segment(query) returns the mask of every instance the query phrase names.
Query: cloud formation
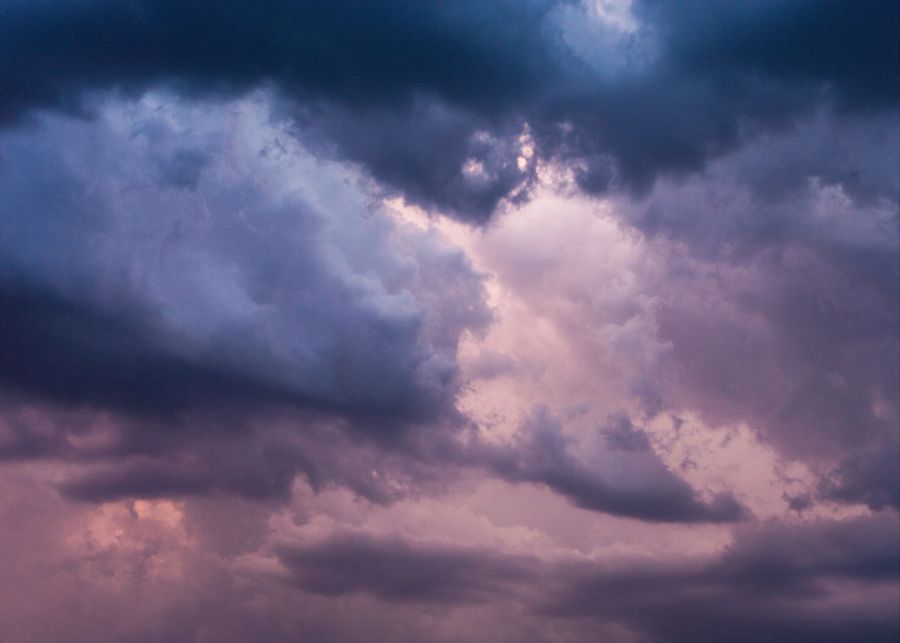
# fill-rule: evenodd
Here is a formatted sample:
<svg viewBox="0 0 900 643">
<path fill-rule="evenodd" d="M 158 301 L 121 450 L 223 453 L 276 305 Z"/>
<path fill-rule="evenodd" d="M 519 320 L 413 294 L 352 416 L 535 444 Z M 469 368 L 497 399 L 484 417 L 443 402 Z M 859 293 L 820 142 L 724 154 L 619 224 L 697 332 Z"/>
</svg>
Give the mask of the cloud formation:
<svg viewBox="0 0 900 643">
<path fill-rule="evenodd" d="M 646 436 L 632 425 L 627 417 L 610 417 L 608 428 L 603 429 L 607 449 L 593 447 L 599 457 L 580 460 L 572 454 L 572 449 L 558 422 L 544 409 L 538 409 L 517 432 L 517 442 L 510 448 L 482 447 L 480 457 L 492 471 L 506 480 L 542 484 L 571 500 L 577 507 L 650 521 L 697 522 L 734 522 L 746 517 L 746 511 L 730 494 L 722 493 L 706 502 L 683 480 L 671 472 L 652 450 Z"/>
<path fill-rule="evenodd" d="M 404 255 L 406 239 L 382 217 L 371 216 L 362 196 L 342 188 L 354 177 L 313 165 L 275 125 L 266 125 L 263 106 L 253 102 L 217 110 L 223 122 L 207 121 L 209 107 L 190 107 L 176 113 L 151 101 L 132 109 L 104 115 L 102 127 L 55 119 L 44 124 L 38 141 L 26 133 L 8 133 L 3 152 L 17 161 L 0 176 L 0 192 L 11 219 L 2 236 L 4 377 L 8 385 L 62 401 L 159 415 L 201 405 L 265 401 L 360 416 L 410 419 L 433 417 L 453 401 L 455 344 L 462 329 L 476 329 L 488 320 L 477 276 L 460 256 L 424 237 Z M 431 315 L 430 309 L 451 308 L 455 314 Z M 297 178 L 309 170 L 317 174 L 301 184 Z M 441 279 L 439 296 L 429 279 Z"/>
<path fill-rule="evenodd" d="M 895 583 L 899 564 L 896 543 L 896 515 L 829 523 L 812 523 L 798 526 L 768 525 L 739 531 L 732 546 L 719 557 L 707 561 L 671 566 L 637 565 L 631 569 L 573 571 L 570 584 L 543 609 L 559 615 L 621 619 L 647 631 L 653 641 L 717 641 L 726 636 L 738 640 L 792 641 L 797 640 L 845 641 L 859 636 L 873 640 L 891 640 L 900 624 L 891 602 L 897 599 Z M 866 610 L 859 610 L 856 601 L 865 602 Z"/>
<path fill-rule="evenodd" d="M 349 2 L 158 0 L 0 0 L 0 569 L 0 638 L 4 641 L 485 641 L 511 642 L 896 641 L 900 630 L 900 101 L 897 0 L 760 0 L 756 1 L 536 0 Z"/>
<path fill-rule="evenodd" d="M 452 604 L 482 601 L 529 581 L 534 575 L 528 560 L 518 560 L 489 552 L 448 547 L 422 546 L 400 540 L 379 541 L 364 536 L 336 534 L 326 541 L 307 546 L 283 545 L 277 549 L 277 558 L 288 571 L 287 581 L 307 592 L 332 596 L 365 591 L 384 601 Z"/>
<path fill-rule="evenodd" d="M 11 2 L 2 22 L 0 83 L 8 87 L 0 112 L 9 121 L 40 107 L 78 110 L 85 91 L 115 89 L 135 93 L 163 84 L 191 95 L 239 92 L 271 83 L 299 108 L 305 136 L 323 139 L 339 156 L 359 163 L 375 177 L 419 204 L 450 210 L 469 220 L 484 220 L 502 200 L 528 189 L 534 170 L 515 143 L 526 123 L 539 156 L 572 164 L 584 190 L 605 191 L 613 182 L 643 190 L 660 172 L 681 174 L 702 168 L 707 159 L 735 147 L 750 132 L 784 127 L 824 100 L 849 111 L 897 108 L 897 7 L 891 0 L 878 0 L 861 12 L 848 0 L 703 6 L 640 2 L 624 6 L 625 20 L 614 21 L 591 4 L 542 0 L 427 4 L 407 2 L 360 7 L 356 2 L 304 3 L 282 0 L 260 4 L 153 1 L 119 5 L 84 0 L 68 4 Z"/>
</svg>

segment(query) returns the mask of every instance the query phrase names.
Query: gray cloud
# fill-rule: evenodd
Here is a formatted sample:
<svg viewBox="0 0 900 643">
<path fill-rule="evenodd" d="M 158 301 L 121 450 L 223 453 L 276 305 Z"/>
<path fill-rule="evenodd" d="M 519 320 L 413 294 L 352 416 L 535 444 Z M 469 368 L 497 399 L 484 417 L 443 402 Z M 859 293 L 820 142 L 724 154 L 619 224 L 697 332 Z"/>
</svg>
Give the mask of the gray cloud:
<svg viewBox="0 0 900 643">
<path fill-rule="evenodd" d="M 702 168 L 708 158 L 733 148 L 755 129 L 779 128 L 823 102 L 854 112 L 897 108 L 897 7 L 888 0 L 869 3 L 863 12 L 846 0 L 731 5 L 635 3 L 638 34 L 621 35 L 605 24 L 578 3 L 537 0 L 427 4 L 408 2 L 363 7 L 354 3 L 300 3 L 278 0 L 259 5 L 151 0 L 121 6 L 83 0 L 63 6 L 52 2 L 10 4 L 1 23 L 0 80 L 7 88 L 0 112 L 9 121 L 40 107 L 78 110 L 84 91 L 114 88 L 133 93 L 162 83 L 189 94 L 235 92 L 266 83 L 276 86 L 307 115 L 306 136 L 326 138 L 339 156 L 361 163 L 373 176 L 422 204 L 444 208 L 470 220 L 484 220 L 504 198 L 528 188 L 531 169 L 519 170 L 513 140 L 526 121 L 532 128 L 540 155 L 578 165 L 581 185 L 589 191 L 605 190 L 613 183 L 645 189 L 660 172 L 681 174 Z M 610 62 L 600 69 L 589 54 L 592 41 L 607 49 Z M 488 154 L 479 149 L 478 139 L 484 130 L 499 141 Z M 464 171 L 469 160 L 481 161 L 487 171 L 475 180 Z M 629 64 L 634 48 L 653 51 Z"/>
<path fill-rule="evenodd" d="M 0 557 L 10 581 L 0 584 L 0 636 L 5 640 L 333 640 L 896 641 L 900 407 L 900 323 L 898 7 L 895 0 L 603 3 L 601 16 L 587 1 L 517 0 L 387 3 L 201 0 L 7 0 L 0 9 L 0 471 L 13 490 L 0 498 Z M 563 333 L 581 368 L 601 367 L 584 388 L 607 376 L 620 378 L 598 393 L 595 412 L 618 395 L 628 410 L 582 436 L 546 411 L 533 412 L 509 443 L 484 442 L 457 404 L 465 390 L 456 359 L 462 337 L 484 333 L 492 320 L 482 274 L 436 234 L 391 218 L 379 203 L 388 195 L 480 225 L 547 185 L 544 170 L 570 176 L 577 191 L 603 196 L 629 247 L 592 281 L 538 233 L 498 253 L 498 283 Z M 265 540 L 301 477 L 317 493 L 338 486 L 375 505 L 443 493 L 468 476 L 544 487 L 581 509 L 644 521 L 653 535 L 733 533 L 733 542 L 717 555 L 636 559 L 621 553 L 615 529 L 590 557 L 553 547 L 549 558 L 337 528 L 309 541 Z M 665 465 L 642 426 L 663 413 L 699 418 L 707 427 L 746 425 L 787 464 L 799 459 L 813 473 L 807 489 L 782 496 L 793 515 L 761 523 L 731 494 L 694 488 Z M 472 375 L 498 386 L 528 364 L 486 351 L 472 360 Z M 228 567 L 242 554 L 267 558 L 265 569 Z M 809 519 L 848 508 L 869 514 L 840 520 Z"/>
<path fill-rule="evenodd" d="M 613 636 L 613 640 L 717 641 L 727 636 L 743 640 L 793 641 L 797 640 L 852 641 L 861 635 L 870 640 L 891 640 L 898 622 L 892 600 L 896 599 L 896 576 L 900 569 L 896 542 L 898 527 L 896 515 L 788 524 L 770 523 L 738 527 L 733 542 L 720 554 L 678 561 L 640 560 L 606 562 L 565 560 L 553 562 L 478 549 L 351 533 L 335 533 L 311 543 L 283 541 L 272 547 L 282 567 L 279 577 L 307 593 L 335 596 L 365 592 L 388 604 L 437 603 L 452 606 L 479 600 L 513 599 L 528 612 L 566 619 L 617 623 L 629 629 L 628 635 Z M 858 611 L 855 599 L 870 603 L 867 610 Z"/>
<path fill-rule="evenodd" d="M 280 147 L 278 127 L 229 138 L 226 124 L 203 127 L 197 109 L 163 115 L 110 113 L 108 123 L 47 122 L 37 137 L 8 133 L 1 146 L 18 161 L 0 176 L 0 193 L 10 220 L 0 237 L 0 288 L 4 367 L 1 375 L 7 386 L 67 403 L 106 406 L 131 412 L 164 416 L 213 402 L 238 405 L 256 400 L 384 421 L 431 419 L 450 410 L 456 389 L 455 348 L 462 328 L 478 329 L 487 319 L 478 278 L 464 260 L 423 233 L 406 257 L 393 254 L 401 235 L 419 234 L 393 228 L 384 216 L 364 218 L 368 209 L 362 197 L 341 193 L 350 177 L 318 170 L 317 183 L 290 184 L 290 172 L 313 171 L 310 159 Z M 211 151 L 230 146 L 230 153 L 199 165 L 191 160 L 190 182 L 155 176 L 161 157 L 173 173 L 185 172 L 178 128 L 194 126 L 202 131 L 192 137 Z M 441 280 L 440 296 L 429 280 Z M 232 116 L 232 126 L 241 127 L 240 116 Z"/>
<path fill-rule="evenodd" d="M 308 592 L 333 596 L 356 592 L 365 592 L 385 601 L 451 604 L 475 602 L 513 591 L 534 578 L 533 561 L 484 550 L 454 546 L 419 545 L 399 539 L 379 539 L 364 535 L 336 534 L 324 541 L 306 546 L 284 544 L 276 548 L 276 556 L 288 573 L 286 581 Z"/>
<path fill-rule="evenodd" d="M 542 484 L 569 499 L 574 505 L 586 509 L 655 522 L 734 522 L 749 517 L 746 509 L 729 494 L 720 494 L 706 502 L 682 479 L 671 472 L 650 448 L 645 435 L 633 427 L 627 418 L 613 417 L 601 433 L 614 453 L 618 472 L 627 471 L 627 480 L 617 480 L 613 472 L 606 471 L 602 459 L 578 458 L 573 455 L 576 450 L 564 434 L 559 423 L 544 409 L 537 409 L 519 430 L 517 443 L 510 448 L 485 446 L 479 447 L 476 461 L 481 460 L 495 474 L 510 481 Z"/>
<path fill-rule="evenodd" d="M 718 558 L 671 565 L 636 565 L 630 568 L 570 569 L 557 595 L 541 609 L 558 616 L 621 620 L 646 633 L 653 641 L 719 641 L 724 638 L 740 641 L 788 641 L 807 640 L 845 642 L 857 640 L 889 641 L 895 639 L 899 620 L 896 610 L 896 578 L 900 565 L 896 544 L 898 526 L 895 514 L 838 521 L 790 525 L 773 524 L 749 526 L 738 531 L 733 544 Z M 867 604 L 859 610 L 852 597 Z"/>
<path fill-rule="evenodd" d="M 4 132 L 0 148 L 18 161 L 0 173 L 0 196 L 9 218 L 0 235 L 0 378 L 4 388 L 0 459 L 58 459 L 75 466 L 60 487 L 67 497 L 95 502 L 131 497 L 171 497 L 202 494 L 236 494 L 250 498 L 286 498 L 295 475 L 304 474 L 316 485 L 346 484 L 365 497 L 384 502 L 412 488 L 390 491 L 370 474 L 385 467 L 423 482 L 425 477 L 405 446 L 406 434 L 427 425 L 454 433 L 463 421 L 454 405 L 460 386 L 456 362 L 457 344 L 463 331 L 481 332 L 489 320 L 480 278 L 463 255 L 433 234 L 395 222 L 369 202 L 353 173 L 312 160 L 269 114 L 260 97 L 223 105 L 171 103 L 153 98 L 109 107 L 93 123 L 48 117 L 37 132 Z M 386 465 L 388 445 L 400 455 Z"/>
</svg>

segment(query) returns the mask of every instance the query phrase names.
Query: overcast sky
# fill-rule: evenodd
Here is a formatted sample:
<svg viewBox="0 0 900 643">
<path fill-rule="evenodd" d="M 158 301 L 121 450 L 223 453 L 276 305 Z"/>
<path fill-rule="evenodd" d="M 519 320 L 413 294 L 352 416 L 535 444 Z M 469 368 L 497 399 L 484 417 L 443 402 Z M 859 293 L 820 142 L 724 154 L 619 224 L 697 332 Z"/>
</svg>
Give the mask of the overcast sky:
<svg viewBox="0 0 900 643">
<path fill-rule="evenodd" d="M 7 642 L 367 642 L 850 643 L 900 641 L 900 4 L 895 0 L 259 0 L 0 0 L 0 640 Z"/>
</svg>

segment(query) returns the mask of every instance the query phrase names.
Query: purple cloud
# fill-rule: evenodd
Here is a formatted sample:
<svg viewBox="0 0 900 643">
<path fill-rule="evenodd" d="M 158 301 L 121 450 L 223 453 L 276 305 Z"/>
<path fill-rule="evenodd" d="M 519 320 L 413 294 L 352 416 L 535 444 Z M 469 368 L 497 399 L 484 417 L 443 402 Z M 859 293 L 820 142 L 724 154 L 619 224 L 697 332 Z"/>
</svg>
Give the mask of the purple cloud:
<svg viewBox="0 0 900 643">
<path fill-rule="evenodd" d="M 897 1 L 767 0 L 752 3 L 637 0 L 510 0 L 392 3 L 199 0 L 7 0 L 0 10 L 0 564 L 0 641 L 583 641 L 894 641 L 900 630 L 900 337 L 900 144 Z"/>
</svg>

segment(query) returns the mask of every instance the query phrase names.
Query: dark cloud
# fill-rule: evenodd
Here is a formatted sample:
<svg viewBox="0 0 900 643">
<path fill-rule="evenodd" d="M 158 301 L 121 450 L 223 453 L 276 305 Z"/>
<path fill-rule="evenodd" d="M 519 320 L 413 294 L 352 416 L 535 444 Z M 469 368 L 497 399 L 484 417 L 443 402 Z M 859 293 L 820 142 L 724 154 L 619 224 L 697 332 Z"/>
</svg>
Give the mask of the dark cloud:
<svg viewBox="0 0 900 643">
<path fill-rule="evenodd" d="M 1 296 L 0 332 L 2 336 L 3 380 L 8 387 L 47 397 L 58 402 L 116 408 L 128 412 L 167 416 L 173 411 L 186 409 L 194 402 L 267 398 L 273 402 L 290 399 L 287 392 L 263 385 L 239 374 L 219 371 L 168 351 L 147 338 L 152 332 L 140 316 L 106 314 L 76 301 L 67 300 L 54 293 L 8 283 Z"/>
<path fill-rule="evenodd" d="M 449 545 L 419 544 L 402 540 L 353 534 L 335 534 L 323 541 L 304 546 L 285 544 L 276 547 L 276 556 L 286 569 L 288 582 L 308 592 L 330 596 L 359 592 L 368 593 L 384 601 L 434 603 L 448 605 L 474 602 L 516 591 L 518 587 L 535 579 L 532 559 L 499 554 L 491 551 Z"/>
<path fill-rule="evenodd" d="M 264 100 L 251 99 L 225 105 L 170 103 L 152 96 L 141 102 L 107 108 L 93 123 L 48 117 L 37 132 L 4 132 L 0 147 L 18 160 L 0 174 L 0 197 L 9 223 L 0 234 L 0 382 L 3 387 L 0 456 L 4 461 L 59 460 L 73 465 L 58 485 L 67 497 L 87 501 L 231 494 L 258 499 L 286 499 L 295 475 L 304 474 L 316 488 L 342 483 L 367 498 L 385 503 L 428 479 L 404 445 L 405 436 L 427 425 L 454 433 L 463 421 L 453 405 L 460 388 L 455 350 L 465 328 L 478 334 L 489 320 L 480 278 L 463 255 L 432 234 L 396 222 L 368 203 L 353 174 L 313 161 L 269 114 Z M 392 490 L 372 474 L 389 470 L 410 484 Z M 387 444 L 399 454 L 388 463 Z"/>
<path fill-rule="evenodd" d="M 196 465 L 189 468 L 174 466 L 157 462 L 147 462 L 118 467 L 114 469 L 94 471 L 74 481 L 64 484 L 62 488 L 63 494 L 68 499 L 95 502 L 102 502 L 126 498 L 157 498 L 164 497 L 175 498 L 190 495 L 210 493 L 212 487 L 209 475 Z"/>
<path fill-rule="evenodd" d="M 805 462 L 817 476 L 828 478 L 823 498 L 879 508 L 897 506 L 897 436 L 900 429 L 900 315 L 900 250 L 898 244 L 897 172 L 884 173 L 884 168 L 898 168 L 897 124 L 881 117 L 836 123 L 833 115 L 822 114 L 779 136 L 768 136 L 711 163 L 704 173 L 682 180 L 660 179 L 645 197 L 614 196 L 605 224 L 629 222 L 624 233 L 605 231 L 578 201 L 539 203 L 511 218 L 486 253 L 503 284 L 563 331 L 575 354 L 586 358 L 583 379 L 627 378 L 627 394 L 646 415 L 698 413 L 706 427 L 746 426 L 781 457 Z M 836 178 L 851 165 L 859 169 L 856 189 L 868 196 L 857 198 Z M 632 436 L 607 426 L 607 446 L 628 443 Z M 765 195 L 765 185 L 774 185 L 782 172 L 794 172 L 775 194 Z M 535 212 L 542 207 L 548 210 L 540 228 Z M 612 356 L 619 372 L 605 375 Z"/>
<path fill-rule="evenodd" d="M 541 484 L 562 495 L 581 508 L 655 522 L 735 522 L 748 517 L 746 509 L 728 493 L 720 494 L 706 502 L 682 479 L 671 472 L 651 449 L 645 435 L 631 425 L 627 418 L 613 417 L 609 427 L 601 431 L 612 451 L 616 470 L 606 470 L 612 461 L 606 458 L 578 458 L 556 419 L 543 409 L 538 409 L 519 430 L 517 443 L 510 448 L 479 447 L 478 457 L 497 475 L 511 481 Z"/>
<path fill-rule="evenodd" d="M 609 448 L 615 451 L 638 452 L 645 452 L 651 449 L 650 441 L 646 433 L 633 425 L 628 417 L 623 415 L 609 417 L 608 426 L 601 431 Z"/>
<path fill-rule="evenodd" d="M 790 641 L 807 640 L 845 642 L 860 640 L 885 641 L 897 640 L 896 581 L 900 566 L 897 544 L 898 526 L 895 514 L 838 521 L 790 525 L 774 524 L 749 526 L 738 531 L 733 544 L 720 556 L 709 560 L 670 565 L 637 564 L 630 568 L 570 569 L 559 593 L 543 609 L 558 616 L 621 620 L 659 641 Z M 861 610 L 857 601 L 866 604 Z"/>
<path fill-rule="evenodd" d="M 682 181 L 663 180 L 641 200 L 619 199 L 616 206 L 623 217 L 646 234 L 674 239 L 687 245 L 693 254 L 718 261 L 741 262 L 767 249 L 799 245 L 816 252 L 849 276 L 874 283 L 892 295 L 900 282 L 896 260 L 897 244 L 890 231 L 897 226 L 897 199 L 900 188 L 898 173 L 891 170 L 900 164 L 900 119 L 894 114 L 839 118 L 834 113 L 820 112 L 782 131 L 759 137 L 708 165 L 704 172 Z"/>
<path fill-rule="evenodd" d="M 324 156 L 347 158 L 357 162 L 381 183 L 400 190 L 408 201 L 449 211 L 468 219 L 485 221 L 501 200 L 513 204 L 525 201 L 535 178 L 535 158 L 521 156 L 521 149 L 527 138 L 527 128 L 520 118 L 499 126 L 461 109 L 418 96 L 401 107 L 365 109 L 303 104 L 291 107 L 288 112 L 295 121 L 297 135 Z"/>
<path fill-rule="evenodd" d="M 188 94 L 241 92 L 264 83 L 273 83 L 291 98 L 326 101 L 321 128 L 337 144 L 342 155 L 361 161 L 376 177 L 409 192 L 412 199 L 456 209 L 465 215 L 484 216 L 522 177 L 516 166 L 516 152 L 495 159 L 500 150 L 480 150 L 476 134 L 555 74 L 558 66 L 551 54 L 552 41 L 544 37 L 543 18 L 553 3 L 544 1 L 480 3 L 476 2 L 426 4 L 412 2 L 365 6 L 353 2 L 309 3 L 280 0 L 263 4 L 152 1 L 126 5 L 87 1 L 64 5 L 51 2 L 8 5 L 0 25 L 3 45 L 0 84 L 5 87 L 0 116 L 13 119 L 36 107 L 78 109 L 83 91 L 115 88 L 130 92 L 165 83 Z M 493 164 L 485 175 L 471 180 L 461 169 L 469 154 Z M 430 95 L 449 106 L 416 107 L 419 95 Z M 342 120 L 332 111 L 334 104 L 346 111 Z M 359 122 L 368 123 L 359 139 Z M 454 115 L 454 104 L 465 110 Z"/>
<path fill-rule="evenodd" d="M 618 33 L 582 4 L 546 0 L 436 3 L 401 2 L 367 7 L 352 2 L 308 3 L 279 0 L 251 6 L 232 2 L 149 0 L 124 5 L 82 0 L 70 4 L 10 2 L 0 23 L 0 82 L 5 88 L 0 114 L 10 121 L 38 107 L 77 110 L 85 90 L 118 89 L 137 92 L 162 83 L 191 95 L 242 91 L 261 84 L 273 84 L 303 113 L 304 136 L 326 139 L 339 156 L 361 163 L 373 176 L 419 203 L 453 211 L 463 218 L 483 221 L 504 198 L 523 198 L 532 179 L 533 163 L 520 168 L 516 140 L 526 122 L 532 128 L 540 156 L 574 164 L 582 187 L 594 193 L 617 183 L 645 189 L 660 172 L 684 173 L 701 168 L 710 156 L 732 148 L 754 127 L 780 127 L 825 100 L 850 110 L 894 109 L 897 105 L 897 10 L 890 0 L 868 3 L 864 11 L 850 1 L 808 2 L 636 4 L 637 34 Z M 485 151 L 482 144 L 485 132 L 496 141 Z M 592 51 L 604 51 L 603 61 L 592 60 Z"/>
<path fill-rule="evenodd" d="M 656 397 L 676 413 L 685 408 L 700 410 L 712 425 L 746 421 L 785 456 L 805 459 L 823 474 L 836 467 L 825 487 L 829 498 L 868 504 L 873 507 L 896 506 L 896 467 L 886 462 L 900 430 L 900 347 L 896 330 L 900 321 L 900 248 L 898 244 L 898 172 L 884 170 L 900 166 L 897 117 L 839 118 L 821 113 L 780 134 L 763 137 L 712 163 L 703 173 L 681 181 L 660 180 L 643 200 L 617 199 L 617 211 L 643 233 L 672 251 L 665 281 L 650 288 L 663 302 L 658 311 L 659 339 L 672 347 L 660 368 L 672 373 L 667 385 L 655 383 Z"/>
<path fill-rule="evenodd" d="M 887 507 L 900 508 L 900 467 L 897 462 L 900 457 L 900 437 L 886 430 L 883 435 L 872 441 L 863 448 L 855 451 L 841 460 L 838 465 L 821 482 L 819 491 L 824 498 L 841 502 L 865 504 L 872 510 L 881 510 Z"/>
<path fill-rule="evenodd" d="M 0 236 L 0 331 L 3 362 L 0 377 L 7 387 L 53 400 L 169 419 L 198 406 L 280 404 L 385 423 L 434 418 L 451 410 L 456 385 L 455 348 L 462 328 L 478 329 L 487 319 L 478 276 L 457 253 L 422 234 L 394 228 L 383 215 L 364 221 L 368 209 L 362 198 L 339 193 L 350 178 L 337 172 L 319 177 L 314 196 L 309 182 L 304 198 L 286 177 L 305 168 L 302 153 L 279 148 L 279 130 L 258 117 L 259 131 L 235 136 L 223 124 L 199 123 L 199 112 L 185 108 L 167 115 L 177 126 L 150 112 L 108 114 L 96 125 L 48 121 L 35 139 L 11 133 L 0 144 L 19 161 L 0 176 L 0 193 L 10 221 Z M 211 152 L 187 152 L 176 128 L 188 125 L 202 130 L 190 137 Z M 239 128 L 240 116 L 219 114 Z M 400 243 L 407 244 L 406 256 L 393 254 Z M 209 153 L 231 146 L 213 162 Z M 429 286 L 440 281 L 440 293 Z"/>
<path fill-rule="evenodd" d="M 864 280 L 845 277 L 810 253 L 794 250 L 754 262 L 760 274 L 747 280 L 746 267 L 734 273 L 717 304 L 711 306 L 707 295 L 695 298 L 685 295 L 660 310 L 661 335 L 672 342 L 672 367 L 681 375 L 667 396 L 675 408 L 692 407 L 702 412 L 712 424 L 745 421 L 759 430 L 766 440 L 788 457 L 804 459 L 813 464 L 841 463 L 834 477 L 844 482 L 827 484 L 830 498 L 864 502 L 874 507 L 897 504 L 898 378 L 900 374 L 896 299 Z"/>
<path fill-rule="evenodd" d="M 20 409 L 5 409 L 3 421 L 19 430 L 0 437 L 0 456 L 7 460 L 36 460 L 65 463 L 66 467 L 55 486 L 67 499 L 90 503 L 104 503 L 118 500 L 233 496 L 265 503 L 282 503 L 290 499 L 294 481 L 299 476 L 317 493 L 340 486 L 368 502 L 386 506 L 401 499 L 443 493 L 459 474 L 457 465 L 444 466 L 422 453 L 416 442 L 435 441 L 440 434 L 454 435 L 459 428 L 452 424 L 407 431 L 407 438 L 386 441 L 373 430 L 348 429 L 345 424 L 291 411 L 244 414 L 237 421 L 232 414 L 192 413 L 174 427 L 145 420 L 138 422 L 126 417 L 95 414 L 73 418 L 71 412 L 61 411 L 40 415 Z"/>
<path fill-rule="evenodd" d="M 5 53 L 18 54 L 19 65 L 5 64 L 3 78 L 16 91 L 8 93 L 4 107 L 8 116 L 42 102 L 61 108 L 73 103 L 79 90 L 120 85 L 126 87 L 166 80 L 189 89 L 240 89 L 268 79 L 285 84 L 288 89 L 333 97 L 348 104 L 401 102 L 417 92 L 433 92 L 451 101 L 494 107 L 499 100 L 522 96 L 553 68 L 546 47 L 540 47 L 541 20 L 554 3 L 548 1 L 427 4 L 405 1 L 386 6 L 362 6 L 355 2 L 313 3 L 275 0 L 251 7 L 242 3 L 181 2 L 154 0 L 124 6 L 88 0 L 65 5 L 50 2 L 10 4 L 4 16 Z M 510 29 L 495 29 L 505 23 Z"/>
<path fill-rule="evenodd" d="M 861 10 L 858 4 L 841 0 L 802 0 L 750 2 L 702 2 L 691 0 L 673 3 L 645 0 L 638 3 L 639 10 L 650 18 L 664 41 L 670 64 L 691 73 L 712 77 L 718 84 L 740 91 L 741 81 L 752 77 L 784 84 L 825 82 L 845 106 L 896 106 L 900 93 L 897 81 L 900 47 L 896 37 L 900 15 L 897 3 L 890 0 L 875 0 Z"/>
<path fill-rule="evenodd" d="M 13 586 L 5 586 L 0 629 L 7 639 L 71 640 L 78 641 L 151 640 L 191 641 L 208 637 L 229 641 L 294 639 L 359 641 L 398 638 L 413 632 L 417 640 L 479 641 L 489 632 L 493 641 L 606 640 L 625 643 L 635 641 L 820 641 L 836 642 L 897 640 L 898 524 L 896 514 L 783 524 L 775 522 L 740 526 L 725 550 L 698 557 L 583 557 L 571 552 L 546 558 L 511 553 L 503 547 L 472 546 L 330 525 L 327 520 L 289 521 L 267 537 L 247 534 L 245 506 L 232 500 L 215 510 L 208 499 L 185 502 L 186 525 L 172 518 L 179 514 L 176 503 L 111 505 L 83 514 L 79 506 L 64 502 L 30 477 L 5 467 L 0 556 Z M 205 537 L 231 530 L 248 556 L 225 555 Z M 505 621 L 528 625 L 509 632 Z M 266 523 L 266 511 L 249 521 Z M 345 519 L 354 522 L 361 517 L 353 510 Z"/>
<path fill-rule="evenodd" d="M 109 436 L 95 438 L 90 419 L 70 423 L 60 411 L 48 412 L 49 428 L 18 421 L 2 445 L 5 459 L 57 458 L 77 465 L 59 486 L 67 497 L 84 501 L 231 494 L 252 498 L 286 498 L 295 475 L 305 475 L 316 488 L 340 483 L 379 503 L 434 488 L 459 468 L 481 467 L 512 481 L 541 483 L 583 508 L 653 521 L 728 522 L 743 518 L 743 508 L 727 493 L 706 501 L 658 460 L 634 428 L 612 425 L 605 436 L 638 478 L 611 476 L 608 464 L 577 459 L 551 417 L 537 418 L 517 445 L 497 451 L 482 445 L 467 453 L 454 440 L 466 423 L 454 406 L 460 388 L 455 353 L 462 332 L 480 332 L 489 320 L 480 279 L 464 257 L 423 232 L 409 230 L 368 209 L 348 174 L 312 162 L 257 100 L 216 107 L 156 104 L 153 96 L 140 103 L 108 108 L 93 124 L 49 117 L 35 134 L 8 133 L 0 142 L 19 162 L 0 176 L 0 195 L 11 211 L 11 224 L 0 231 L 0 349 L 4 357 L 0 375 L 14 405 L 35 397 L 63 408 L 109 413 Z M 192 150 L 188 185 L 160 172 L 160 164 L 181 177 L 183 150 Z M 358 444 L 348 443 L 341 430 L 355 432 Z"/>
<path fill-rule="evenodd" d="M 6 0 L 0 9 L 0 459 L 1 558 L 11 580 L 0 584 L 0 635 L 9 640 L 323 640 L 897 641 L 900 477 L 900 246 L 898 242 L 900 46 L 896 0 L 759 0 L 754 2 L 514 0 L 383 3 L 203 0 Z M 474 223 L 560 185 L 609 198 L 598 211 L 597 260 L 564 261 L 580 239 L 524 230 L 492 276 L 503 297 L 561 336 L 537 352 L 548 366 L 489 349 L 471 358 L 472 383 L 462 381 L 457 355 L 464 337 L 482 337 L 492 320 L 482 273 L 437 234 L 389 215 L 382 197 L 391 196 Z M 769 508 L 748 483 L 701 460 L 719 425 L 757 434 L 776 478 L 802 461 L 802 481 L 784 482 L 783 507 Z M 514 403 L 584 404 L 594 418 L 624 407 L 588 434 L 537 407 L 508 442 L 483 439 L 459 402 L 469 384 L 486 386 L 473 405 Z M 581 509 L 636 520 L 613 520 L 536 499 L 533 522 L 511 520 L 505 506 L 475 511 L 485 497 L 530 493 L 542 486 Z M 473 517 L 458 530 L 478 546 L 417 538 L 387 520 L 408 510 L 421 531 L 441 529 L 440 511 Z M 675 474 L 657 453 L 661 441 L 697 466 L 691 479 L 720 476 L 742 490 L 715 494 Z M 463 510 L 413 502 L 461 488 L 460 480 L 479 485 L 459 496 Z M 574 398 L 535 390 L 562 371 Z M 733 541 L 719 553 L 685 555 L 678 542 L 706 552 L 729 531 Z M 672 436 L 649 430 L 664 412 L 678 418 Z M 581 554 L 566 540 L 585 520 Z M 752 516 L 743 501 L 774 515 L 767 523 Z M 826 521 L 814 516 L 867 511 L 858 517 Z M 515 541 L 522 556 L 490 543 Z"/>
<path fill-rule="evenodd" d="M 486 550 L 350 532 L 336 532 L 309 542 L 283 540 L 271 547 L 282 567 L 278 577 L 306 592 L 330 596 L 365 593 L 389 603 L 431 603 L 449 606 L 501 598 L 516 600 L 529 611 L 564 619 L 583 619 L 617 623 L 631 631 L 613 640 L 691 641 L 754 640 L 788 641 L 813 640 L 844 642 L 855 640 L 890 641 L 897 634 L 896 579 L 900 569 L 897 516 L 879 516 L 791 524 L 763 523 L 738 528 L 732 543 L 720 554 L 671 562 L 639 559 L 623 561 L 549 561 Z"/>
</svg>

